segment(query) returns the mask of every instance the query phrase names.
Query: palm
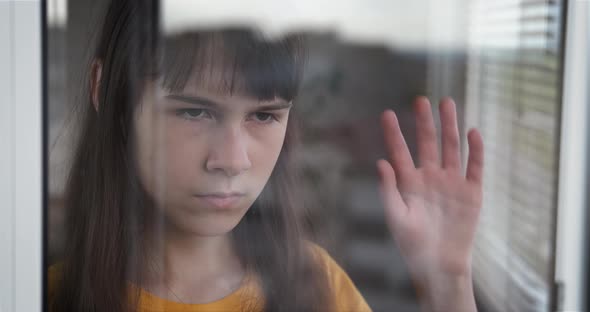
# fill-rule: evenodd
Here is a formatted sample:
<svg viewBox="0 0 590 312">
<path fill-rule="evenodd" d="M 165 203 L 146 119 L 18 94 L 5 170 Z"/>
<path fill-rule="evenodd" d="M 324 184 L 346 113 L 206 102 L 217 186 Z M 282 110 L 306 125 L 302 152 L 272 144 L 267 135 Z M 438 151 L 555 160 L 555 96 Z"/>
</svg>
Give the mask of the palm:
<svg viewBox="0 0 590 312">
<path fill-rule="evenodd" d="M 381 178 L 380 188 L 388 223 L 396 241 L 411 270 L 417 274 L 433 272 L 459 274 L 469 269 L 471 249 L 482 199 L 483 144 L 480 135 L 474 130 L 468 134 L 469 156 L 466 175 L 461 175 L 459 140 L 454 103 L 448 98 L 441 102 L 440 109 L 442 132 L 442 157 L 439 157 L 435 128 L 429 102 L 424 97 L 416 100 L 416 119 L 419 160 L 420 168 L 415 167 L 394 113 L 389 110 L 383 114 L 383 124 L 389 160 L 379 160 L 377 165 Z"/>
</svg>

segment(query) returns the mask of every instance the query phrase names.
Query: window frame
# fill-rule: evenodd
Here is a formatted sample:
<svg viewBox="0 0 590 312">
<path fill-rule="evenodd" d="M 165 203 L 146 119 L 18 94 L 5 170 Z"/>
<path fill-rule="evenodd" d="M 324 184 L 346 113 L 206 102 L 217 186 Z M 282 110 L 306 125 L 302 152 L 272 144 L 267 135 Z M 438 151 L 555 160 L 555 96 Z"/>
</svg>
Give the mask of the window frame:
<svg viewBox="0 0 590 312">
<path fill-rule="evenodd" d="M 584 274 L 588 274 L 588 260 L 584 258 L 587 250 L 588 198 L 587 192 L 589 168 L 588 164 L 590 160 L 588 150 L 590 139 L 588 123 L 590 119 L 590 93 L 587 86 L 590 85 L 590 62 L 587 57 L 590 53 L 590 2 L 586 0 L 568 1 L 567 9 L 562 102 L 560 158 L 557 219 L 555 281 L 558 287 L 556 307 L 556 311 L 586 311 L 587 304 L 584 300 L 587 289 L 584 279 Z"/>
<path fill-rule="evenodd" d="M 0 260 L 0 276 L 9 278 L 0 279 L 0 311 L 40 311 L 43 291 L 42 272 L 43 244 L 42 240 L 43 226 L 43 187 L 42 179 L 44 170 L 43 135 L 43 76 L 44 68 L 42 60 L 44 38 L 41 33 L 44 26 L 44 13 L 41 0 L 15 1 L 0 2 L 0 44 L 0 64 L 3 69 L 0 73 L 0 143 L 0 185 L 0 228 L 2 232 L 0 242 L 2 253 Z"/>
</svg>

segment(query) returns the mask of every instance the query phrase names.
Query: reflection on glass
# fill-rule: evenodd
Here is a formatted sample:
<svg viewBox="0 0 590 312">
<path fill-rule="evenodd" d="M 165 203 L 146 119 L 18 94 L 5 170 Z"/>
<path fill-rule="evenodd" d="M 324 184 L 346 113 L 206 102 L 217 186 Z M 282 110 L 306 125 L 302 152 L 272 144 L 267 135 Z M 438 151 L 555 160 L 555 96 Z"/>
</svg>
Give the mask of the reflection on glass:
<svg viewBox="0 0 590 312">
<path fill-rule="evenodd" d="M 334 3 L 294 4 L 289 11 L 270 0 L 259 4 L 197 3 L 182 1 L 81 1 L 50 1 L 49 50 L 50 187 L 49 218 L 49 299 L 55 310 L 125 310 L 128 304 L 139 309 L 224 311 L 245 310 L 326 311 L 331 307 L 339 311 L 417 311 L 428 302 L 428 286 L 402 248 L 400 252 L 387 225 L 375 162 L 388 156 L 379 117 L 385 109 L 394 109 L 412 158 L 421 166 L 424 159 L 420 128 L 410 103 L 420 94 L 434 99 L 450 94 L 455 100 L 459 135 L 463 149 L 463 172 L 468 158 L 467 132 L 471 126 L 481 129 L 486 143 L 486 168 L 482 218 L 473 249 L 473 277 L 479 305 L 491 311 L 543 310 L 549 306 L 554 186 L 559 74 L 558 39 L 548 41 L 545 32 L 557 32 L 560 23 L 548 24 L 533 17 L 559 13 L 560 3 L 532 5 L 518 10 L 500 9 L 496 15 L 482 16 L 491 9 L 484 1 L 456 1 L 444 10 L 462 18 L 453 22 L 445 18 L 445 30 L 437 29 L 422 12 L 436 11 L 428 1 L 416 2 L 403 10 L 401 1 L 353 2 L 344 10 L 321 10 Z M 521 189 L 541 194 L 536 201 L 519 198 Z M 444 111 L 433 110 L 438 129 L 444 128 Z M 454 32 L 448 43 L 436 37 L 438 33 Z M 452 228 L 463 228 L 470 223 L 455 218 Z M 463 4 L 473 7 L 472 16 L 461 14 Z M 525 179 L 532 171 L 541 176 L 534 181 Z M 509 294 L 514 290 L 525 295 L 526 300 Z M 542 214 L 530 214 L 542 202 Z M 543 229 L 529 227 L 537 221 Z"/>
</svg>

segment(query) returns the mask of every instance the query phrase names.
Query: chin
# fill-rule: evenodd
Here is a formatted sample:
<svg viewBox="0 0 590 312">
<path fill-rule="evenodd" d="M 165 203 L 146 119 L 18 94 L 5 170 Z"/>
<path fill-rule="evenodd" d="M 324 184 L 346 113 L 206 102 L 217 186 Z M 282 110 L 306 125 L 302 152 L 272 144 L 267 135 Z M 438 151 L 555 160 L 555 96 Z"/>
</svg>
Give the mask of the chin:
<svg viewBox="0 0 590 312">
<path fill-rule="evenodd" d="M 188 234 L 186 235 L 209 236 L 221 236 L 230 233 L 237 225 L 240 222 L 242 215 L 238 217 L 234 215 L 212 215 L 210 216 L 194 216 L 186 217 L 175 220 L 170 220 L 168 221 L 174 224 L 170 224 L 179 231 Z"/>
</svg>

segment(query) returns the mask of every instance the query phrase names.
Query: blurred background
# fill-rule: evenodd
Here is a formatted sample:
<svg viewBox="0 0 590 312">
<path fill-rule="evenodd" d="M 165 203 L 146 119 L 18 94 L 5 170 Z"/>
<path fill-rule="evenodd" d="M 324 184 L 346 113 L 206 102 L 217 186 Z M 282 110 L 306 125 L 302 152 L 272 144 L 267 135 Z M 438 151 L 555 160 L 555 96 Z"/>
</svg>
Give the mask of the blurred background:
<svg viewBox="0 0 590 312">
<path fill-rule="evenodd" d="M 560 289 L 555 282 L 561 122 L 562 118 L 563 46 L 566 2 L 558 0 L 428 0 L 406 1 L 397 0 L 235 1 L 162 0 L 164 34 L 214 25 L 240 25 L 257 29 L 275 37 L 297 32 L 307 40 L 308 58 L 302 88 L 297 103 L 303 124 L 303 147 L 300 162 L 304 179 L 305 200 L 311 211 L 319 242 L 349 274 L 374 311 L 418 311 L 417 299 L 404 265 L 387 230 L 377 192 L 376 160 L 385 155 L 377 116 L 388 107 L 398 113 L 407 142 L 414 153 L 414 121 L 411 109 L 412 99 L 418 95 L 427 95 L 434 104 L 443 96 L 452 96 L 457 103 L 462 140 L 470 127 L 478 127 L 482 132 L 486 148 L 486 160 L 484 204 L 475 246 L 474 275 L 478 303 L 482 311 L 556 311 Z M 49 140 L 47 153 L 49 161 L 48 264 L 58 261 L 63 247 L 63 223 L 62 194 L 71 151 L 69 120 L 71 109 L 79 98 L 80 83 L 87 83 L 86 66 L 105 1 L 77 0 L 48 0 L 47 5 L 48 88 Z"/>
</svg>

